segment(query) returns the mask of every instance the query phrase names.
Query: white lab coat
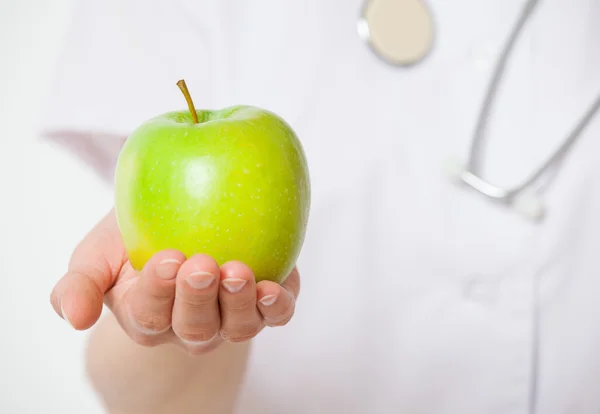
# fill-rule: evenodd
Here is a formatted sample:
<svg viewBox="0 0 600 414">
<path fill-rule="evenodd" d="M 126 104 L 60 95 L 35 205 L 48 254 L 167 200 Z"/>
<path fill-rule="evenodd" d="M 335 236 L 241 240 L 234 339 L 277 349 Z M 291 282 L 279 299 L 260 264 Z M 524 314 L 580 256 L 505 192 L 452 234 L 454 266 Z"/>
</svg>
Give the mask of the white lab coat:
<svg viewBox="0 0 600 414">
<path fill-rule="evenodd" d="M 279 113 L 295 128 L 304 146 L 311 170 L 313 200 L 308 233 L 299 262 L 303 285 L 295 317 L 288 327 L 266 330 L 257 338 L 237 414 L 373 413 L 466 414 L 588 414 L 600 412 L 600 211 L 600 115 L 591 123 L 543 196 L 548 217 L 535 225 L 515 213 L 451 184 L 442 172 L 447 157 L 466 155 L 482 98 L 499 52 L 524 5 L 524 0 L 430 0 L 437 28 L 434 50 L 422 64 L 409 69 L 393 68 L 377 59 L 357 35 L 356 23 L 361 0 L 246 1 L 233 0 L 127 1 L 81 1 L 58 72 L 44 129 L 73 143 L 97 141 L 91 158 L 105 157 L 100 169 L 109 176 L 119 142 L 101 132 L 123 137 L 141 122 L 159 113 L 186 107 L 175 81 L 185 77 L 198 107 L 218 107 L 242 103 L 261 106 Z M 600 3 L 595 0 L 542 0 L 515 50 L 490 121 L 484 174 L 494 183 L 511 186 L 526 178 L 562 141 L 600 91 Z"/>
</svg>

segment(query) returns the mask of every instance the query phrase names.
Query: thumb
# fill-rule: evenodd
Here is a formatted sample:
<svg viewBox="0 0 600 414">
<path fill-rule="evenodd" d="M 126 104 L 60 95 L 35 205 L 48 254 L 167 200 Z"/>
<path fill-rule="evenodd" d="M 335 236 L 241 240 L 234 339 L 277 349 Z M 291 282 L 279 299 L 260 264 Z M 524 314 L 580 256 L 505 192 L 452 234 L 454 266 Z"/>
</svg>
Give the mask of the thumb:
<svg viewBox="0 0 600 414">
<path fill-rule="evenodd" d="M 75 329 L 80 330 L 84 330 L 88 329 L 96 323 L 101 315 L 103 306 L 103 294 L 95 283 L 92 278 L 82 273 L 74 271 L 69 271 L 56 285 L 53 290 L 51 296 L 51 303 L 56 313 L 71 325 Z"/>
<path fill-rule="evenodd" d="M 57 314 L 64 319 L 74 328 L 78 330 L 86 330 L 95 324 L 101 316 L 105 294 L 114 284 L 126 259 L 125 251 L 117 224 L 114 211 L 110 211 L 86 236 L 73 253 L 67 273 L 61 278 L 52 291 L 50 299 L 52 306 Z"/>
</svg>

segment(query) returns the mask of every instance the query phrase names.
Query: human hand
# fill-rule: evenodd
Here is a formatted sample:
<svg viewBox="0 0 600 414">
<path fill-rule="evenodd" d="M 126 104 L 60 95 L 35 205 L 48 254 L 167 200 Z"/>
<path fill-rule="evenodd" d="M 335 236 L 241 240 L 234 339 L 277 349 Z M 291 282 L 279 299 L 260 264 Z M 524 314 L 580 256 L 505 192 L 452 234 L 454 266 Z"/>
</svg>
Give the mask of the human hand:
<svg viewBox="0 0 600 414">
<path fill-rule="evenodd" d="M 174 250 L 165 250 L 154 255 L 139 274 L 132 267 L 128 260 L 113 210 L 87 235 L 74 251 L 67 272 L 54 287 L 51 296 L 53 309 L 77 330 L 85 330 L 94 325 L 101 315 L 103 303 L 113 312 L 122 328 L 132 340 L 141 345 L 150 347 L 172 342 L 194 355 L 207 353 L 223 341 L 240 342 L 252 339 L 266 326 L 274 327 L 286 325 L 293 316 L 300 285 L 299 273 L 295 268 L 282 285 L 269 281 L 256 282 L 252 270 L 242 263 L 233 261 L 219 266 L 210 256 L 199 254 L 187 259 L 182 253 Z"/>
</svg>

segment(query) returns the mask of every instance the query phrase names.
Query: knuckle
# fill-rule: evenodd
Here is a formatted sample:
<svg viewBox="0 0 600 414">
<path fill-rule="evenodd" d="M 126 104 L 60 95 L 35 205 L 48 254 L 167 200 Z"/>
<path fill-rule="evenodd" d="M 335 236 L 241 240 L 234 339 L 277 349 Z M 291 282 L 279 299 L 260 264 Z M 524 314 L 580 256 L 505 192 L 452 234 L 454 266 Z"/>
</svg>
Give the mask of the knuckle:
<svg viewBox="0 0 600 414">
<path fill-rule="evenodd" d="M 214 339 L 218 332 L 218 330 L 213 328 L 194 329 L 186 328 L 188 329 L 178 330 L 175 331 L 177 335 L 184 343 L 191 344 L 192 346 L 196 345 L 200 345 L 205 343 L 209 343 L 213 339 Z"/>
<path fill-rule="evenodd" d="M 147 314 L 149 315 L 133 314 L 133 321 L 135 326 L 142 334 L 149 335 L 153 335 L 161 332 L 169 328 L 171 322 L 169 317 L 164 315 L 157 315 Z"/>
<path fill-rule="evenodd" d="M 187 345 L 186 348 L 187 353 L 193 356 L 199 356 L 204 355 L 210 352 L 215 349 L 220 345 L 219 341 L 212 341 L 204 345 L 198 346 L 199 345 L 193 346 Z"/>
<path fill-rule="evenodd" d="M 288 324 L 291 320 L 294 314 L 294 309 L 292 308 L 286 312 L 278 315 L 270 316 L 265 316 L 264 319 L 265 323 L 269 326 L 283 326 Z"/>
<path fill-rule="evenodd" d="M 190 310 L 196 312 L 203 312 L 208 310 L 215 306 L 216 302 L 216 297 L 213 295 L 202 294 L 194 295 L 185 295 L 185 294 L 180 297 L 181 304 Z"/>
<path fill-rule="evenodd" d="M 247 334 L 235 334 L 233 335 L 225 335 L 225 340 L 232 343 L 240 343 L 245 342 L 252 339 L 255 335 Z"/>
<path fill-rule="evenodd" d="M 138 345 L 145 347 L 154 347 L 160 344 L 160 342 L 157 337 L 156 337 L 138 332 L 133 332 L 135 333 L 130 334 L 130 338 Z"/>
<path fill-rule="evenodd" d="M 227 313 L 231 315 L 235 315 L 255 308 L 256 306 L 256 297 L 252 296 L 239 301 L 231 302 L 233 303 L 226 304 L 226 309 Z"/>
<path fill-rule="evenodd" d="M 255 337 L 259 333 L 262 328 L 261 324 L 255 323 L 240 326 L 235 329 L 229 330 L 226 329 L 221 331 L 221 335 L 226 341 L 234 343 L 245 342 Z"/>
<path fill-rule="evenodd" d="M 285 317 L 265 318 L 265 322 L 268 326 L 273 327 L 284 326 L 288 324 L 291 320 L 291 316 L 283 316 Z"/>
<path fill-rule="evenodd" d="M 148 299 L 155 302 L 160 303 L 166 303 L 170 302 L 173 298 L 174 296 L 173 292 L 167 289 L 153 289 L 152 291 L 148 292 Z"/>
</svg>

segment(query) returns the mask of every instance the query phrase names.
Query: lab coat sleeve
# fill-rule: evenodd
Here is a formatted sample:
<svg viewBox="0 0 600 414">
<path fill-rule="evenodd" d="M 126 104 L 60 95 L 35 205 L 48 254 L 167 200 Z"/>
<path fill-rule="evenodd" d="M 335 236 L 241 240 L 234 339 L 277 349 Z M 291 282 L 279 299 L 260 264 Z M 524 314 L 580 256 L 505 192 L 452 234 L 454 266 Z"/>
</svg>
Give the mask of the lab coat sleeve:
<svg viewBox="0 0 600 414">
<path fill-rule="evenodd" d="M 88 0 L 76 2 L 71 24 L 60 52 L 47 99 L 43 103 L 42 120 L 39 129 L 41 138 L 61 146 L 84 160 L 107 180 L 111 180 L 118 153 L 128 134 L 144 121 L 161 113 L 187 107 L 176 83 L 179 79 L 185 78 L 196 99 L 198 108 L 211 105 L 210 63 L 203 62 L 198 57 L 206 54 L 210 44 L 205 35 L 210 29 L 203 27 L 201 14 L 192 16 L 174 5 L 180 2 L 148 2 L 144 0 Z"/>
</svg>

